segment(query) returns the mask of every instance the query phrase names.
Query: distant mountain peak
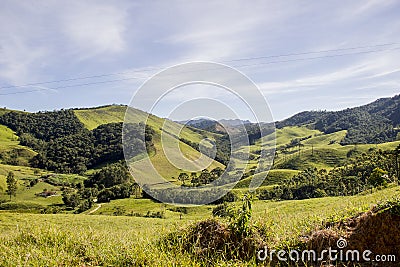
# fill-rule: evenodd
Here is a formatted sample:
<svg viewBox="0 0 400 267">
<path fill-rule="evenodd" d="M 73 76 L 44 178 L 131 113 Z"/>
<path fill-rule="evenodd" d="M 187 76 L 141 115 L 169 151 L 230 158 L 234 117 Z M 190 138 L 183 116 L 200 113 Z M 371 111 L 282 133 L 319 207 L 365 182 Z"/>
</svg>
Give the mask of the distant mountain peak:
<svg viewBox="0 0 400 267">
<path fill-rule="evenodd" d="M 252 123 L 248 120 L 232 119 L 221 119 L 223 120 L 219 120 L 218 122 L 225 126 L 225 125 L 232 126 L 236 126 L 244 124 L 248 124 Z"/>
</svg>

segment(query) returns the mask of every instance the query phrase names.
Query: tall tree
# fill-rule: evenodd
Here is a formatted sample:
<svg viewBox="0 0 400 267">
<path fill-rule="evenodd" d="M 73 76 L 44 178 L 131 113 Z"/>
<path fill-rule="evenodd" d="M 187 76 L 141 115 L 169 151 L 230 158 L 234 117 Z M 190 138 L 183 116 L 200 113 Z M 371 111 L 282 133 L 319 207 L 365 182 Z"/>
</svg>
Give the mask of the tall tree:
<svg viewBox="0 0 400 267">
<path fill-rule="evenodd" d="M 214 168 L 213 171 L 212 169 L 210 173 L 213 179 L 214 180 L 218 179 L 224 172 L 224 170 L 222 168 L 218 167 Z"/>
<path fill-rule="evenodd" d="M 10 201 L 12 196 L 16 196 L 17 186 L 17 181 L 13 172 L 10 171 L 8 174 L 6 179 L 7 187 L 6 193 L 10 196 Z"/>
<path fill-rule="evenodd" d="M 185 184 L 185 180 L 188 180 L 189 178 L 188 174 L 184 173 L 180 173 L 178 177 L 178 180 L 182 181 L 182 184 Z"/>
<path fill-rule="evenodd" d="M 399 160 L 397 159 L 399 159 L 400 151 L 400 144 L 399 147 L 398 145 L 394 151 L 395 159 L 396 176 L 396 180 L 397 184 L 399 184 L 400 176 Z"/>
</svg>

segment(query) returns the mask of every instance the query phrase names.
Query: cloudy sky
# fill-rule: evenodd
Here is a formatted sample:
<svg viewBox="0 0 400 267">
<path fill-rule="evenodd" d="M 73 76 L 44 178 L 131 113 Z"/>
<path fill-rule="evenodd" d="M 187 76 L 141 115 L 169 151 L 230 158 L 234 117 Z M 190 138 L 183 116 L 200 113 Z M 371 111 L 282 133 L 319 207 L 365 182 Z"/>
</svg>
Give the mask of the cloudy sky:
<svg viewBox="0 0 400 267">
<path fill-rule="evenodd" d="M 116 103 L 127 104 L 143 82 L 166 67 L 190 61 L 209 61 L 222 63 L 236 68 L 256 83 L 269 103 L 274 119 L 279 120 L 303 110 L 336 110 L 368 103 L 378 98 L 400 94 L 400 2 L 383 0 L 339 1 L 123 1 L 14 1 L 1 0 L 0 5 L 0 105 L 15 109 L 24 109 L 32 111 L 77 107 L 85 107 Z M 197 93 L 199 88 L 188 87 L 185 94 Z M 156 115 L 167 116 L 168 112 L 161 107 Z M 212 97 L 212 88 L 202 92 Z M 244 119 L 248 116 L 238 110 L 239 116 Z"/>
</svg>

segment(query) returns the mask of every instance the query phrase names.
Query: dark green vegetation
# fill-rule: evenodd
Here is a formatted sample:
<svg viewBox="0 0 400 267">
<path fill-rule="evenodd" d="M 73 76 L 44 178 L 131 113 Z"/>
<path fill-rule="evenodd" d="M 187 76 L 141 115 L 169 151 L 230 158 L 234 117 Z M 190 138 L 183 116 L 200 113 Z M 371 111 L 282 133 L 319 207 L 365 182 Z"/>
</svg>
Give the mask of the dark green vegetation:
<svg viewBox="0 0 400 267">
<path fill-rule="evenodd" d="M 289 179 L 283 180 L 275 187 L 271 190 L 261 190 L 259 198 L 264 199 L 302 199 L 332 196 L 354 195 L 374 187 L 384 186 L 389 183 L 396 183 L 399 179 L 399 161 L 398 161 L 400 146 L 392 151 L 386 152 L 372 148 L 367 152 L 351 160 L 344 166 L 331 169 L 331 170 L 311 168 L 301 172 Z"/>
<path fill-rule="evenodd" d="M 400 95 L 390 98 L 383 98 L 367 105 L 335 112 L 319 111 L 311 111 L 303 112 L 276 124 L 278 128 L 282 128 L 286 126 L 307 126 L 321 131 L 327 134 L 343 130 L 347 130 L 347 134 L 340 144 L 356 144 L 379 143 L 388 142 L 396 140 L 398 131 L 397 127 L 400 123 Z"/>
<path fill-rule="evenodd" d="M 10 201 L 12 196 L 16 196 L 17 189 L 18 185 L 17 186 L 17 181 L 13 172 L 9 172 L 7 176 L 6 182 L 7 184 L 7 188 L 6 192 L 10 197 Z"/>
<path fill-rule="evenodd" d="M 63 111 L 32 113 L 8 112 L 0 116 L 0 122 L 15 131 L 20 138 L 20 145 L 29 147 L 39 153 L 30 160 L 32 167 L 44 169 L 62 173 L 75 173 L 82 174 L 89 168 L 102 164 L 123 159 L 122 140 L 122 123 L 112 123 L 99 126 L 91 131 L 87 130 L 71 110 L 61 110 Z M 144 137 L 141 135 L 140 126 L 132 124 L 124 128 L 126 136 L 132 136 L 131 142 L 132 146 L 129 152 L 129 156 L 133 157 L 145 151 Z M 146 146 L 151 148 L 152 132 L 149 128 L 148 133 Z"/>
</svg>

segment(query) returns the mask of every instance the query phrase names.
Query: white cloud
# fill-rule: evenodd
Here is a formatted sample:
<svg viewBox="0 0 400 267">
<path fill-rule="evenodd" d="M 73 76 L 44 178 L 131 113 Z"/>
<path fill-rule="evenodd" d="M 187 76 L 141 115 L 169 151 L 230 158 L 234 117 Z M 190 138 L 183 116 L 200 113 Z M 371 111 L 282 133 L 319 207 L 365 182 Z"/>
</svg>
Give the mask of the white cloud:
<svg viewBox="0 0 400 267">
<path fill-rule="evenodd" d="M 292 93 L 298 91 L 311 90 L 319 88 L 328 88 L 331 86 L 337 86 L 345 82 L 348 82 L 356 84 L 353 89 L 362 85 L 361 88 L 377 87 L 384 84 L 388 86 L 388 82 L 383 83 L 380 79 L 386 76 L 399 74 L 400 70 L 397 66 L 398 66 L 399 55 L 390 50 L 382 53 L 376 53 L 368 54 L 361 59 L 355 60 L 346 66 L 338 65 L 328 71 L 314 75 L 310 75 L 278 82 L 263 82 L 259 84 L 260 89 L 266 94 Z"/>
<path fill-rule="evenodd" d="M 59 64 L 78 64 L 77 68 L 84 67 L 78 63 L 83 59 L 91 59 L 100 60 L 124 51 L 127 47 L 124 35 L 127 21 L 125 9 L 107 3 L 83 1 L 67 3 L 42 1 L 44 2 L 0 2 L 0 75 L 7 83 L 16 84 L 22 84 L 57 78 L 52 76 L 54 69 L 64 67 Z"/>
<path fill-rule="evenodd" d="M 89 4 L 86 2 L 75 2 L 75 4 L 71 6 L 67 5 L 61 20 L 64 33 L 78 51 L 81 57 L 88 57 L 102 53 L 114 53 L 123 51 L 127 45 L 124 38 L 124 32 L 126 29 L 126 15 L 124 10 L 110 5 L 102 5 L 95 2 Z"/>
<path fill-rule="evenodd" d="M 30 7 L 22 4 L 8 5 L 4 2 L 0 4 L 0 78 L 4 79 L 5 83 L 20 84 L 40 78 L 39 70 L 45 66 L 47 62 L 40 60 L 49 55 L 46 47 L 38 45 L 36 40 L 40 38 L 40 34 L 36 26 L 40 23 L 40 19 L 32 19 Z M 8 88 L 8 91 L 13 90 Z"/>
<path fill-rule="evenodd" d="M 26 44 L 25 41 L 17 36 L 13 36 L 7 39 L 3 39 L 0 43 L 0 77 L 6 80 L 10 83 L 14 84 L 18 84 L 26 82 L 32 79 L 32 69 L 39 68 L 41 66 L 35 64 L 39 59 L 43 57 L 47 54 L 46 49 L 40 48 L 33 49 Z"/>
<path fill-rule="evenodd" d="M 351 11 L 353 16 L 362 15 L 366 15 L 370 12 L 377 12 L 378 10 L 386 8 L 396 2 L 393 0 L 369 0 L 367 1 L 363 1 L 363 3 L 359 4 L 356 8 Z"/>
<path fill-rule="evenodd" d="M 364 63 L 359 63 L 346 68 L 340 68 L 332 72 L 324 73 L 317 75 L 304 77 L 286 81 L 282 82 L 268 82 L 260 83 L 259 87 L 265 94 L 284 93 L 299 91 L 304 91 L 304 88 L 308 88 L 308 89 L 325 86 L 329 84 L 338 83 L 343 81 L 347 79 L 359 77 L 367 72 L 372 69 L 372 66 Z"/>
<path fill-rule="evenodd" d="M 184 1 L 117 1 L 43 1 L 29 2 L 2 0 L 0 4 L 0 84 L 19 84 L 113 73 L 109 76 L 75 81 L 61 84 L 87 83 L 106 80 L 129 79 L 113 83 L 98 84 L 81 88 L 83 93 L 96 88 L 96 94 L 90 94 L 90 99 L 80 102 L 101 103 L 129 101 L 129 90 L 138 88 L 145 79 L 165 67 L 188 61 L 203 60 L 218 61 L 233 65 L 250 65 L 238 69 L 259 83 L 264 93 L 279 101 L 284 98 L 288 101 L 303 98 L 303 106 L 296 105 L 281 112 L 292 113 L 308 107 L 310 97 L 323 93 L 327 98 L 317 103 L 321 106 L 334 106 L 333 101 L 325 100 L 334 95 L 345 94 L 349 96 L 366 93 L 361 88 L 375 92 L 370 96 L 379 96 L 381 89 L 396 85 L 399 75 L 400 50 L 387 52 L 270 64 L 268 62 L 297 58 L 288 57 L 243 61 L 225 62 L 230 60 L 244 58 L 373 45 L 387 43 L 400 43 L 400 23 L 396 11 L 400 6 L 396 1 L 373 0 L 338 3 L 334 1 L 256 1 L 249 4 L 244 1 L 212 1 L 206 2 Z M 51 106 L 63 107 L 67 98 L 72 103 L 77 101 L 73 88 L 61 90 L 65 97 L 52 100 Z M 29 107 L 31 101 L 23 103 Z M 19 104 L 20 98 L 14 98 Z"/>
<path fill-rule="evenodd" d="M 242 57 L 248 55 L 254 55 L 262 45 L 264 49 L 268 48 L 269 44 L 259 42 L 266 37 L 259 31 L 268 32 L 273 32 L 277 30 L 276 26 L 289 18 L 295 11 L 300 12 L 302 8 L 286 3 L 286 4 L 269 1 L 257 2 L 257 5 L 245 5 L 240 1 L 233 1 L 228 4 L 224 1 L 215 1 L 205 5 L 203 3 L 187 2 L 178 7 L 178 14 L 173 21 L 169 22 L 171 27 L 174 31 L 167 37 L 159 40 L 159 42 L 179 47 L 183 47 L 181 54 L 180 59 L 184 61 L 191 60 L 205 60 L 218 61 Z"/>
</svg>

